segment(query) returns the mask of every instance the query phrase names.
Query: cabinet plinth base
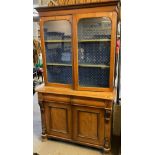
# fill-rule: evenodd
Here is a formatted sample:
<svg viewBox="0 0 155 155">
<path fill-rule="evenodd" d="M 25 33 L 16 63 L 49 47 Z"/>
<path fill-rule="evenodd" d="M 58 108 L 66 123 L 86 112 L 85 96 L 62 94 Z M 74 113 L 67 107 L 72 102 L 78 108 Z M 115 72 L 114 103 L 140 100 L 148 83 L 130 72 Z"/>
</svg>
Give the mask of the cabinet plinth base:
<svg viewBox="0 0 155 155">
<path fill-rule="evenodd" d="M 47 135 L 42 135 L 44 134 L 41 135 L 42 141 L 43 142 L 47 141 Z"/>
<path fill-rule="evenodd" d="M 50 136 L 47 136 L 47 140 L 50 140 L 48 141 L 52 140 L 61 141 L 65 142 L 69 144 L 71 143 L 72 144 L 83 146 L 94 148 L 98 149 L 104 152 L 104 147 L 101 145 L 96 145 L 89 143 L 82 142 L 71 139 L 66 139 L 61 137 L 57 137 L 52 135 L 48 135 Z"/>
<path fill-rule="evenodd" d="M 106 153 L 108 155 L 110 154 L 111 148 L 102 148 L 104 149 L 104 153 Z"/>
</svg>

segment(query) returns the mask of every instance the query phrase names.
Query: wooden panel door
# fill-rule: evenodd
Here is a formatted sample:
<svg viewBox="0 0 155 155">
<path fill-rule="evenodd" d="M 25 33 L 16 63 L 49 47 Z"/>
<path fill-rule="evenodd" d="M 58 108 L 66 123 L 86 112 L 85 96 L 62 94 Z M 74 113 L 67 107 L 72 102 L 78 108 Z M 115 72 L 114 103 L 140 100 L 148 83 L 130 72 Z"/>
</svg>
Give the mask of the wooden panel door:
<svg viewBox="0 0 155 155">
<path fill-rule="evenodd" d="M 73 119 L 74 117 L 73 130 L 74 140 L 82 142 L 84 142 L 96 145 L 102 145 L 103 147 L 104 139 L 104 111 L 103 111 L 100 109 L 91 108 L 87 107 L 80 107 L 74 106 L 73 109 Z"/>
<path fill-rule="evenodd" d="M 69 105 L 65 103 L 47 103 L 45 107 L 46 118 L 47 132 L 48 135 L 53 136 L 65 138 L 70 139 L 71 137 L 71 110 L 70 105 Z"/>
</svg>

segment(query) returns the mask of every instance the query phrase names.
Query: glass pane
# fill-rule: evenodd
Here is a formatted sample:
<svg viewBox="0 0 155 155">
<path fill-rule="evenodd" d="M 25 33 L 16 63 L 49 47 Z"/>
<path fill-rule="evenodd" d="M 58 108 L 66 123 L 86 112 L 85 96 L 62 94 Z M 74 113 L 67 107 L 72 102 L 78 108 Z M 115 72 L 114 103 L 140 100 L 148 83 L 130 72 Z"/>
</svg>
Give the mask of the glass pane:
<svg viewBox="0 0 155 155">
<path fill-rule="evenodd" d="M 79 72 L 79 86 L 96 87 L 109 87 L 109 81 L 110 61 L 110 54 L 111 34 L 111 21 L 109 18 L 105 17 L 100 17 L 102 18 L 95 18 L 81 19 L 78 24 L 78 52 Z"/>
<path fill-rule="evenodd" d="M 54 83 L 71 84 L 72 82 L 72 53 L 71 48 L 72 50 L 71 43 L 71 24 L 66 20 L 62 20 L 58 21 L 51 21 L 45 22 L 44 27 L 44 33 L 45 47 L 46 55 L 47 73 L 48 81 Z"/>
<path fill-rule="evenodd" d="M 61 66 L 47 66 L 47 69 L 48 81 L 52 83 L 60 83 L 67 84 L 72 83 L 72 69 L 71 67 Z"/>
<path fill-rule="evenodd" d="M 107 68 L 93 67 L 95 68 L 91 67 L 79 67 L 79 78 L 80 76 L 79 81 L 80 85 L 82 86 L 91 87 L 89 86 L 96 87 L 108 87 L 109 85 L 109 76 L 107 76 L 109 73 L 109 69 Z"/>
</svg>

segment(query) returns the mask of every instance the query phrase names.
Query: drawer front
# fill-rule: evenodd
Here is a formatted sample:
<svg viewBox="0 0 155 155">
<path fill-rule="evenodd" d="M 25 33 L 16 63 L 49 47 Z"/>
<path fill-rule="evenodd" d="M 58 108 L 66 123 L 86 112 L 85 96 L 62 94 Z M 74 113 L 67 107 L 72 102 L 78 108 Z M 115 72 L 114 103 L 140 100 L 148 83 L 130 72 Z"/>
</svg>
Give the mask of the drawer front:
<svg viewBox="0 0 155 155">
<path fill-rule="evenodd" d="M 71 104 L 73 105 L 86 106 L 91 107 L 104 108 L 106 105 L 106 101 L 92 98 L 77 97 L 73 97 L 72 99 L 71 97 Z"/>
<path fill-rule="evenodd" d="M 47 134 L 51 136 L 53 135 L 57 137 L 61 137 L 69 139 L 71 138 L 71 109 L 70 105 L 68 105 L 60 103 L 52 102 L 54 103 L 47 102 L 49 103 L 45 103 L 45 112 L 46 122 L 47 130 Z"/>
<path fill-rule="evenodd" d="M 70 101 L 71 101 L 69 96 L 62 95 L 50 94 L 44 94 L 43 96 L 43 100 L 48 102 L 52 101 L 57 102 L 70 103 Z"/>
<path fill-rule="evenodd" d="M 73 119 L 74 117 L 73 124 L 73 137 L 75 141 L 78 141 L 92 144 L 97 145 L 102 145 L 103 147 L 104 141 L 104 110 L 87 107 L 73 106 Z"/>
</svg>

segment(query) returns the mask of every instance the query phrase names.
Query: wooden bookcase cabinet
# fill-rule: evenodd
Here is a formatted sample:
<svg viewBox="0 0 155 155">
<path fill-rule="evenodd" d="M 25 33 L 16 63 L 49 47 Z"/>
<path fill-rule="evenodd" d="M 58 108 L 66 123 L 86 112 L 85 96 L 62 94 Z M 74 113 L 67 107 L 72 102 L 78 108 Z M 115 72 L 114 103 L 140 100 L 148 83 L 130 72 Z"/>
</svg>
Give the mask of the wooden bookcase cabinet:
<svg viewBox="0 0 155 155">
<path fill-rule="evenodd" d="M 42 126 L 42 139 L 55 138 L 72 142 L 86 145 L 102 149 L 105 151 L 110 151 L 111 147 L 111 132 L 112 112 L 113 102 L 116 96 L 114 86 L 115 58 L 116 37 L 117 21 L 117 7 L 118 1 L 114 0 L 111 0 L 100 3 L 56 7 L 44 7 L 36 8 L 40 16 L 40 26 L 43 61 L 45 85 L 37 90 L 41 112 Z M 108 28 L 105 31 L 106 24 Z M 65 29 L 65 26 L 67 30 L 67 34 Z M 106 57 L 105 61 L 102 60 Z"/>
</svg>

